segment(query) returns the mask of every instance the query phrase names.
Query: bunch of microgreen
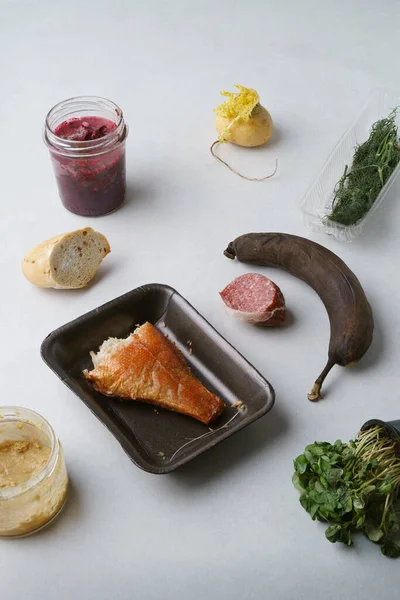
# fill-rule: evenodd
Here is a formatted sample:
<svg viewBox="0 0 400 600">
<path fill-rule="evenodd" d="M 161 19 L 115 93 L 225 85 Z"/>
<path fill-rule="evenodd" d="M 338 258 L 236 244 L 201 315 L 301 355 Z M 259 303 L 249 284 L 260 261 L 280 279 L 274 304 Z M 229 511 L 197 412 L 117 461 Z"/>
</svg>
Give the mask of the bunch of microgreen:
<svg viewBox="0 0 400 600">
<path fill-rule="evenodd" d="M 400 490 L 400 461 L 397 442 L 389 437 L 382 427 L 375 426 L 357 434 L 357 439 L 346 444 L 339 440 L 332 444 L 325 442 L 316 442 L 306 447 L 304 453 L 297 457 L 294 462 L 295 472 L 293 476 L 293 484 L 301 492 L 300 503 L 312 518 L 331 523 L 325 534 L 329 541 L 352 545 L 353 532 L 361 531 L 373 542 L 380 544 L 382 553 L 393 558 L 400 556 L 400 546 L 393 540 L 400 525 L 397 502 Z"/>
<path fill-rule="evenodd" d="M 400 149 L 398 133 L 396 122 L 396 108 L 388 116 L 374 123 L 368 140 L 356 148 L 351 167 L 346 165 L 343 175 L 335 187 L 331 213 L 327 216 L 329 220 L 348 226 L 356 224 L 371 208 L 383 187 L 400 161 Z"/>
</svg>

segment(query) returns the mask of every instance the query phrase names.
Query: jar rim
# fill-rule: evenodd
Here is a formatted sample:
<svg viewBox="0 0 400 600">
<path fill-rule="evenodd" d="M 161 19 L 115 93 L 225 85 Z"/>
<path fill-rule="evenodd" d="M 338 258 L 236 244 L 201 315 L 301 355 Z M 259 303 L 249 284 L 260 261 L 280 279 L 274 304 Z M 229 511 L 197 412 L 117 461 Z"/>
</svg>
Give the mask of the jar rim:
<svg viewBox="0 0 400 600">
<path fill-rule="evenodd" d="M 59 443 L 54 431 L 48 421 L 41 415 L 35 411 L 24 407 L 16 406 L 0 406 L 0 424 L 11 422 L 17 422 L 26 423 L 40 430 L 37 424 L 29 420 L 29 415 L 38 421 L 46 428 L 46 431 L 42 430 L 49 440 L 51 449 L 49 457 L 45 464 L 34 476 L 27 480 L 16 486 L 0 489 L 0 500 L 6 500 L 20 496 L 33 488 L 37 485 L 50 474 L 55 466 L 57 460 L 59 448 Z M 20 413 L 25 414 L 22 417 Z"/>
<path fill-rule="evenodd" d="M 76 156 L 81 158 L 97 156 L 108 152 L 114 149 L 124 142 L 128 134 L 128 128 L 124 120 L 123 112 L 117 104 L 107 98 L 99 96 L 74 96 L 66 99 L 54 105 L 48 112 L 45 119 L 44 133 L 43 135 L 45 143 L 51 151 L 63 156 Z M 70 140 L 57 136 L 54 132 L 54 126 L 50 123 L 51 118 L 65 107 L 75 108 L 85 104 L 89 105 L 98 103 L 98 108 L 109 109 L 112 114 L 116 114 L 119 120 L 115 121 L 116 126 L 113 130 L 100 138 L 93 140 Z M 63 116 L 63 120 L 68 118 L 68 112 Z M 93 111 L 97 109 L 94 105 Z"/>
</svg>

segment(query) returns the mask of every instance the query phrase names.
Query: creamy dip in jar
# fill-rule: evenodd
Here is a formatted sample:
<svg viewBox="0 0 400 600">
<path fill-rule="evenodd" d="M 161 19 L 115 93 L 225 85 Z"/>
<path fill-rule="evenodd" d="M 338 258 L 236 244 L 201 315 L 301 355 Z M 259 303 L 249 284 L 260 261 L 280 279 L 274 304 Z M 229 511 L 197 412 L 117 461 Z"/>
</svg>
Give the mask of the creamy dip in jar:
<svg viewBox="0 0 400 600">
<path fill-rule="evenodd" d="M 16 407 L 0 407 L 0 537 L 18 537 L 33 533 L 49 523 L 60 511 L 64 504 L 67 495 L 68 479 L 62 447 L 48 422 L 38 414 L 28 409 Z"/>
</svg>

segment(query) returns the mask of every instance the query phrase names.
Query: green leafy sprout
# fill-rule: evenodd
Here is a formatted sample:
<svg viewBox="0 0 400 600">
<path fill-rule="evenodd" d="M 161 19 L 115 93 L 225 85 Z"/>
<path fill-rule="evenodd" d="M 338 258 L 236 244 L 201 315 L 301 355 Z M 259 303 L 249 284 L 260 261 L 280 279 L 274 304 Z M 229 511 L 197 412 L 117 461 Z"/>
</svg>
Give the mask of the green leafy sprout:
<svg viewBox="0 0 400 600">
<path fill-rule="evenodd" d="M 292 480 L 295 487 L 301 492 L 300 503 L 313 519 L 330 523 L 325 533 L 327 539 L 331 542 L 341 542 L 351 547 L 353 541 L 353 534 L 358 531 L 364 533 L 371 541 L 380 545 L 382 553 L 388 557 L 395 558 L 400 556 L 400 547 L 394 539 L 400 525 L 397 501 L 400 493 L 400 459 L 397 453 L 398 449 L 397 442 L 389 436 L 382 426 L 374 426 L 359 433 L 355 441 L 351 441 L 347 444 L 338 440 L 333 445 L 327 442 L 316 442 L 306 447 L 303 453 L 294 460 L 295 471 Z"/>
</svg>

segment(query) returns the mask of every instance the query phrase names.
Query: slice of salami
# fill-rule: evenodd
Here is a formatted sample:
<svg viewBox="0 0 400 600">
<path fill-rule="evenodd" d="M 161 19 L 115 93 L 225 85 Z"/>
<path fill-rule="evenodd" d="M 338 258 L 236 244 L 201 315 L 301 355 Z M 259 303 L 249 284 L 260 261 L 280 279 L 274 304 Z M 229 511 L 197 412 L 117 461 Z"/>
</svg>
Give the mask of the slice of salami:
<svg viewBox="0 0 400 600">
<path fill-rule="evenodd" d="M 236 278 L 231 283 L 227 285 L 220 295 L 226 306 L 233 311 L 240 318 L 249 322 L 268 326 L 280 324 L 284 322 L 286 317 L 285 302 L 282 292 L 276 284 L 266 277 L 257 273 L 247 273 Z"/>
</svg>

